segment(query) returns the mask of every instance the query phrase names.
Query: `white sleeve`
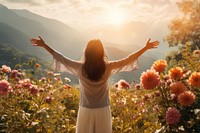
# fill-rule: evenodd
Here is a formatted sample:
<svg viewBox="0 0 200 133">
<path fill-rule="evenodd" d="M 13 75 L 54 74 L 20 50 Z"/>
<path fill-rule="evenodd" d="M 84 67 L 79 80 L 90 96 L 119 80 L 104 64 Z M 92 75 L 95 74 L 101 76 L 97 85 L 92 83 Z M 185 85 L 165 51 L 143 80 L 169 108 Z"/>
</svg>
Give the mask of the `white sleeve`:
<svg viewBox="0 0 200 133">
<path fill-rule="evenodd" d="M 131 71 L 137 69 L 138 69 L 138 60 L 132 55 L 129 56 L 123 59 L 114 61 L 110 61 L 108 64 L 111 71 L 111 74 L 115 74 L 119 72 L 124 72 Z"/>
<path fill-rule="evenodd" d="M 80 62 L 76 61 L 73 60 L 66 57 L 57 51 L 54 51 L 53 55 L 54 61 L 54 68 L 58 70 L 65 71 L 71 74 L 77 75 L 78 71 L 80 70 L 81 64 Z"/>
</svg>

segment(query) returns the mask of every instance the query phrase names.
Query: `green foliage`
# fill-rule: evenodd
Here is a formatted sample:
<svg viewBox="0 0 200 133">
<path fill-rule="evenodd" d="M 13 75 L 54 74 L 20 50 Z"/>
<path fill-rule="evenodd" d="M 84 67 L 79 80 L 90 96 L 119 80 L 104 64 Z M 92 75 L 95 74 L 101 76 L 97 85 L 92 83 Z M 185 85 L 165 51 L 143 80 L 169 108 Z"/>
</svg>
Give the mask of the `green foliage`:
<svg viewBox="0 0 200 133">
<path fill-rule="evenodd" d="M 113 128 L 113 132 L 116 133 L 131 133 L 129 132 L 140 133 L 142 132 L 147 133 L 154 132 L 158 129 L 160 128 L 160 123 L 159 125 L 158 120 L 153 110 L 153 106 L 149 105 L 147 106 L 144 104 L 145 100 L 143 99 L 146 92 L 145 90 L 141 90 L 133 89 L 134 88 L 126 90 L 124 89 L 116 90 L 118 89 L 111 89 L 111 95 L 110 93 L 111 101 L 111 106 L 113 119 L 112 120 Z"/>
<path fill-rule="evenodd" d="M 35 133 L 46 132 L 73 133 L 75 132 L 77 115 L 79 104 L 79 92 L 78 88 L 68 85 L 69 81 L 62 79 L 59 73 L 55 73 L 48 71 L 42 78 L 38 78 L 37 74 L 41 72 L 40 67 L 35 67 L 36 63 L 34 59 L 33 61 L 28 62 L 26 67 L 30 66 L 29 69 L 20 69 L 15 76 L 11 76 L 12 71 L 10 71 L 9 67 L 0 68 L 0 81 L 7 81 L 12 88 L 4 95 L 0 94 L 0 133 L 8 132 L 12 132 Z M 134 132 L 138 133 L 142 132 L 146 133 L 153 132 L 161 127 L 155 116 L 152 106 L 144 106 L 143 95 L 147 92 L 144 90 L 140 90 L 132 88 L 130 89 L 119 89 L 113 88 L 110 90 L 111 106 L 113 118 L 112 117 L 113 125 L 113 132 L 116 133 L 124 132 L 125 133 Z M 34 70 L 33 74 L 30 70 Z M 148 110 L 148 115 L 146 114 Z"/>
<path fill-rule="evenodd" d="M 168 69 L 169 69 L 175 66 L 179 66 L 183 67 L 188 70 L 195 71 L 193 70 L 198 71 L 200 71 L 200 54 L 196 54 L 195 51 L 199 51 L 200 50 L 196 50 L 192 51 L 191 49 L 191 45 L 188 43 L 184 46 L 179 48 L 179 51 L 171 51 L 171 52 L 166 58 L 166 59 L 168 63 Z"/>
<path fill-rule="evenodd" d="M 169 26 L 170 32 L 166 39 L 169 44 L 169 46 L 175 46 L 179 44 L 185 45 L 188 42 L 192 43 L 191 44 L 192 50 L 196 49 L 200 49 L 200 38 L 199 40 L 200 32 L 200 13 L 199 15 L 200 9 L 200 1 L 198 0 L 184 0 L 178 3 L 179 10 L 180 10 L 182 14 L 174 19 Z"/>
</svg>

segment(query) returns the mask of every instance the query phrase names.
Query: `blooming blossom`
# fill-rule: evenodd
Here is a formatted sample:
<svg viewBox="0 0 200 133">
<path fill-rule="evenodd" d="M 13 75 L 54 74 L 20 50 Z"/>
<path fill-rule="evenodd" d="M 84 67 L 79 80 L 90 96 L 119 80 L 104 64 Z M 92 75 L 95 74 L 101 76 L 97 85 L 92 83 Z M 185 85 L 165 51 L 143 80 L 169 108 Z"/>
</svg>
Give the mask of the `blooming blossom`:
<svg viewBox="0 0 200 133">
<path fill-rule="evenodd" d="M 2 65 L 2 66 L 1 70 L 5 73 L 7 73 L 11 72 L 11 68 L 5 65 Z"/>
<path fill-rule="evenodd" d="M 149 101 L 150 100 L 150 96 L 147 94 L 145 94 L 143 98 L 144 101 Z"/>
<path fill-rule="evenodd" d="M 164 71 L 165 71 L 165 69 L 167 65 L 167 64 L 166 60 L 164 60 L 160 59 L 160 60 L 155 61 L 152 67 L 152 69 L 153 69 L 158 72 L 160 73 Z"/>
<path fill-rule="evenodd" d="M 188 83 L 189 81 L 189 84 L 193 87 L 200 87 L 200 72 L 193 72 L 189 78 Z"/>
<path fill-rule="evenodd" d="M 194 50 L 193 53 L 194 57 L 198 57 L 196 58 L 200 57 L 200 50 Z"/>
<path fill-rule="evenodd" d="M 175 124 L 179 123 L 180 119 L 181 116 L 180 111 L 175 108 L 170 108 L 172 107 L 168 108 L 167 112 L 166 113 L 165 119 L 166 119 L 167 124 L 173 125 L 177 125 Z"/>
<path fill-rule="evenodd" d="M 118 88 L 122 89 L 126 89 L 131 88 L 130 84 L 124 80 L 122 79 L 118 81 Z"/>
<path fill-rule="evenodd" d="M 172 68 L 168 71 L 170 78 L 174 80 L 178 80 L 182 78 L 183 76 L 183 69 L 180 67 L 176 67 Z"/>
<path fill-rule="evenodd" d="M 1 80 L 0 83 L 0 95 L 6 95 L 11 91 L 11 87 L 8 81 L 4 80 Z"/>
<path fill-rule="evenodd" d="M 19 84 L 21 84 L 23 87 L 28 88 L 32 85 L 30 79 L 23 79 L 25 80 L 21 80 L 20 79 Z"/>
<path fill-rule="evenodd" d="M 183 106 L 187 106 L 191 105 L 195 102 L 196 96 L 194 95 L 195 94 L 190 91 L 186 91 L 182 93 L 178 96 L 178 102 Z"/>
<path fill-rule="evenodd" d="M 11 77 L 9 78 L 16 78 L 18 74 L 18 70 L 12 70 L 9 76 Z"/>
<path fill-rule="evenodd" d="M 160 82 L 160 78 L 158 72 L 157 72 L 154 70 L 148 70 L 145 72 L 143 72 L 140 78 L 141 83 L 145 89 L 152 89 L 158 86 Z"/>
<path fill-rule="evenodd" d="M 38 90 L 38 87 L 35 85 L 31 85 L 29 91 L 30 89 L 30 93 L 34 95 L 37 94 Z"/>
<path fill-rule="evenodd" d="M 138 91 L 139 90 L 141 89 L 141 85 L 140 84 L 136 84 L 135 87 Z"/>
<path fill-rule="evenodd" d="M 188 89 L 187 88 L 182 82 L 176 82 L 170 85 L 170 87 L 171 93 L 176 95 L 177 96 Z"/>
<path fill-rule="evenodd" d="M 48 96 L 45 98 L 45 100 L 47 103 L 51 103 L 53 99 L 52 97 Z"/>
<path fill-rule="evenodd" d="M 37 69 L 40 68 L 40 64 L 36 63 L 35 66 Z"/>
</svg>

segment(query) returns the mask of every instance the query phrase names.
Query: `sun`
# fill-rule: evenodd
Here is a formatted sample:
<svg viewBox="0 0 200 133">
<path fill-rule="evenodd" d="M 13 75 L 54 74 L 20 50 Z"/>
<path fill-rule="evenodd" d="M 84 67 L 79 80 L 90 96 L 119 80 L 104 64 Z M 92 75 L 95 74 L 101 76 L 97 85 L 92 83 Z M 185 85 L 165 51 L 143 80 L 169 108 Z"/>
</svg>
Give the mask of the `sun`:
<svg viewBox="0 0 200 133">
<path fill-rule="evenodd" d="M 112 24 L 117 26 L 121 25 L 124 21 L 124 15 L 122 11 L 118 10 L 113 10 L 107 13 L 107 23 Z"/>
</svg>

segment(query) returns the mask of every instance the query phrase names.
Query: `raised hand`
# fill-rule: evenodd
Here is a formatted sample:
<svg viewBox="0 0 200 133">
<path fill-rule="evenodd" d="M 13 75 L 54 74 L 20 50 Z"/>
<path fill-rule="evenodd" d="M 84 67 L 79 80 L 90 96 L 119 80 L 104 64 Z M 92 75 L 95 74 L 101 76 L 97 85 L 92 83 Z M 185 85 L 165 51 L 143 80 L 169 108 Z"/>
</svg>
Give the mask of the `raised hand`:
<svg viewBox="0 0 200 133">
<path fill-rule="evenodd" d="M 45 45 L 45 43 L 43 39 L 39 36 L 39 39 L 31 38 L 31 40 L 30 40 L 33 45 L 33 46 L 37 46 L 44 47 Z"/>
<path fill-rule="evenodd" d="M 156 40 L 157 41 L 150 42 L 151 39 L 150 38 L 147 42 L 145 47 L 148 49 L 157 48 L 157 46 L 158 46 L 160 42 Z"/>
</svg>

